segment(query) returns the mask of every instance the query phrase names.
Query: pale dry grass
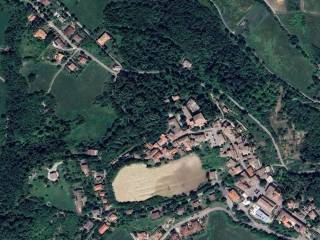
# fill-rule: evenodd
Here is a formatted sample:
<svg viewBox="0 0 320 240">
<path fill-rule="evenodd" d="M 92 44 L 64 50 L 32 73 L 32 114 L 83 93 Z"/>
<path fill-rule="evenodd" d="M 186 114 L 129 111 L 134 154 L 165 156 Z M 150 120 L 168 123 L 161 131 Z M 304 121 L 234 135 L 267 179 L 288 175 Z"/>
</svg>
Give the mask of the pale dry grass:
<svg viewBox="0 0 320 240">
<path fill-rule="evenodd" d="M 150 198 L 156 195 L 167 197 L 171 197 L 178 194 L 187 193 L 198 187 L 200 183 L 204 182 L 206 177 L 206 173 L 202 168 L 201 161 L 197 155 L 192 154 L 171 162 L 165 165 L 155 168 L 147 168 L 145 164 L 132 164 L 121 169 L 117 175 L 112 185 L 115 194 L 116 200 L 120 202 L 133 201 L 142 201 Z"/>
</svg>

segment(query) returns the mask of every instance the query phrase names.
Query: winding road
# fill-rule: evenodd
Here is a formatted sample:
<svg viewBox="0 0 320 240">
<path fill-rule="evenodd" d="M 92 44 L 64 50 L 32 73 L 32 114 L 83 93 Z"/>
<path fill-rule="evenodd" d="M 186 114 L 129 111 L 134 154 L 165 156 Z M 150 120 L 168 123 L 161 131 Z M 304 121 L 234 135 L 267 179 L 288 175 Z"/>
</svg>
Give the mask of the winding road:
<svg viewBox="0 0 320 240">
<path fill-rule="evenodd" d="M 240 110 L 244 110 L 248 112 L 248 116 L 258 125 L 259 125 L 260 128 L 266 132 L 271 139 L 274 146 L 276 150 L 277 154 L 278 157 L 280 161 L 282 166 L 287 170 L 289 170 L 284 162 L 283 157 L 282 157 L 280 149 L 278 145 L 270 131 L 256 118 L 251 114 L 243 107 L 234 99 L 228 95 L 226 93 L 227 98 L 235 104 Z M 223 93 L 222 91 L 221 93 Z"/>
</svg>

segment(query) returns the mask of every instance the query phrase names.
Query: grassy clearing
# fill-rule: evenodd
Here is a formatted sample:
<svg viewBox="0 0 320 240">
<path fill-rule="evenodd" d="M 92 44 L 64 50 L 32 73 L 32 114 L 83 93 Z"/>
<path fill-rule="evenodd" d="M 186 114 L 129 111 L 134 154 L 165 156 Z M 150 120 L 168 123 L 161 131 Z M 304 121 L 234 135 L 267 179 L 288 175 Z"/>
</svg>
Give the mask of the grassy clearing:
<svg viewBox="0 0 320 240">
<path fill-rule="evenodd" d="M 318 0 L 304 0 L 304 7 L 306 11 L 311 11 L 320 12 L 320 1 Z"/>
<path fill-rule="evenodd" d="M 32 195 L 41 199 L 45 202 L 50 202 L 54 206 L 61 209 L 65 210 L 74 211 L 74 204 L 70 185 L 63 177 L 63 171 L 60 171 L 62 167 L 59 167 L 59 174 L 60 174 L 58 182 L 52 183 L 53 182 L 46 183 L 47 171 L 42 171 L 36 179 L 31 182 L 32 186 L 30 191 Z"/>
<path fill-rule="evenodd" d="M 29 87 L 29 88 L 31 92 L 39 90 L 42 90 L 47 91 L 49 87 L 49 85 L 55 73 L 59 70 L 57 66 L 46 63 L 42 61 L 30 60 L 29 61 L 25 61 L 21 70 L 20 71 L 24 77 L 28 79 Z"/>
<path fill-rule="evenodd" d="M 78 113 L 84 117 L 84 121 L 83 123 L 72 128 L 71 133 L 65 138 L 66 142 L 70 145 L 75 145 L 85 140 L 90 141 L 95 141 L 102 137 L 105 132 L 108 128 L 112 126 L 112 124 L 117 117 L 115 110 L 111 106 L 101 107 L 93 104 L 90 108 L 85 109 Z"/>
<path fill-rule="evenodd" d="M 104 8 L 108 1 L 104 0 L 93 0 L 89 1 L 85 0 L 78 1 L 80 0 L 63 0 L 62 2 L 67 6 L 71 13 L 72 12 L 78 18 L 81 23 L 87 26 L 92 30 L 93 30 L 101 24 L 103 17 L 103 12 Z"/>
<path fill-rule="evenodd" d="M 233 239 L 241 240 L 275 240 L 275 237 L 267 236 L 263 234 L 251 232 L 253 230 L 249 230 L 243 227 L 238 225 L 231 220 L 225 213 L 221 212 L 214 212 L 209 215 L 209 219 L 206 231 L 194 237 L 193 239 L 198 240 L 208 240 L 206 239 L 214 240 L 235 240 Z"/>
<path fill-rule="evenodd" d="M 312 15 L 300 12 L 296 13 L 281 14 L 280 16 L 282 21 L 291 32 L 299 37 L 300 42 L 302 46 L 310 55 L 314 57 L 319 61 L 320 45 L 320 16 Z"/>
<path fill-rule="evenodd" d="M 244 17 L 247 12 L 252 6 L 254 4 L 254 0 L 239 0 L 235 1 L 233 0 L 215 0 L 216 4 L 219 6 L 221 13 L 224 17 L 225 20 L 231 29 L 235 29 L 237 27 L 237 23 Z M 211 0 L 205 0 L 207 1 L 202 1 L 204 2 L 208 2 Z"/>
<path fill-rule="evenodd" d="M 69 73 L 66 69 L 59 75 L 54 84 L 52 89 L 52 93 L 56 96 L 58 104 L 57 108 L 57 112 L 59 116 L 66 118 L 72 118 L 76 117 L 78 113 L 86 109 L 90 108 L 97 95 L 101 94 L 104 86 L 104 82 L 111 82 L 111 75 L 101 67 L 92 61 L 81 73 Z"/>
<path fill-rule="evenodd" d="M 95 97 L 101 94 L 105 84 L 108 84 L 111 80 L 111 75 L 101 67 L 92 61 L 80 74 L 63 71 L 59 76 L 53 86 L 52 93 L 56 96 L 57 102 L 57 114 L 61 117 L 67 119 L 73 119 L 79 115 L 83 117 L 83 122 L 79 125 L 74 126 L 70 134 L 65 138 L 70 145 L 75 145 L 82 141 L 98 140 L 105 132 L 107 128 L 111 126 L 113 122 L 117 117 L 115 110 L 110 106 L 102 107 L 94 104 Z"/>
<path fill-rule="evenodd" d="M 128 231 L 122 228 L 119 228 L 114 231 L 114 232 L 107 234 L 106 235 L 104 239 L 107 240 L 132 240 L 132 237 L 130 235 Z"/>
<path fill-rule="evenodd" d="M 212 169 L 218 169 L 224 166 L 226 159 L 219 156 L 219 148 L 209 148 L 211 147 L 204 145 L 206 146 L 202 146 L 197 152 L 197 153 L 201 160 L 203 168 L 207 170 Z"/>
<path fill-rule="evenodd" d="M 316 68 L 311 64 L 310 60 L 306 58 L 295 48 L 290 45 L 289 40 L 285 32 L 280 27 L 272 15 L 269 14 L 259 26 L 257 26 L 252 30 L 244 34 L 250 46 L 255 49 L 258 55 L 272 71 L 296 88 L 308 94 L 312 94 L 312 90 L 308 88 L 313 82 L 312 75 Z"/>
</svg>

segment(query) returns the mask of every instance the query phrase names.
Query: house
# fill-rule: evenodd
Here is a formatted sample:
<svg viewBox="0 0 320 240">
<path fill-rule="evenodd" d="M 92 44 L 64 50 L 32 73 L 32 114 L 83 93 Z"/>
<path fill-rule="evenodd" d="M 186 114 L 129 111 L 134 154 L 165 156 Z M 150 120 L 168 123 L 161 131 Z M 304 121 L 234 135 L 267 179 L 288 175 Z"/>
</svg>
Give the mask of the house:
<svg viewBox="0 0 320 240">
<path fill-rule="evenodd" d="M 47 36 L 47 34 L 44 30 L 40 28 L 41 29 L 39 29 L 33 33 L 33 37 L 34 37 L 40 40 L 45 40 Z"/>
<path fill-rule="evenodd" d="M 136 235 L 136 239 L 139 240 L 148 240 L 149 238 L 149 234 L 145 232 L 137 232 Z"/>
<path fill-rule="evenodd" d="M 311 210 L 308 214 L 307 216 L 312 220 L 315 220 L 316 219 L 318 215 L 316 211 L 315 210 Z"/>
<path fill-rule="evenodd" d="M 47 6 L 51 3 L 51 0 L 38 0 L 38 3 L 39 1 L 42 5 Z"/>
<path fill-rule="evenodd" d="M 289 212 L 283 209 L 282 209 L 277 218 L 278 222 L 287 228 L 292 228 L 296 231 L 302 234 L 305 234 L 307 229 L 306 230 L 306 226 L 301 220 L 294 216 Z"/>
<path fill-rule="evenodd" d="M 70 62 L 67 66 L 68 70 L 70 70 L 72 72 L 76 71 L 78 68 L 76 64 L 72 62 Z"/>
<path fill-rule="evenodd" d="M 30 14 L 27 18 L 28 22 L 32 22 L 37 18 L 36 15 L 32 14 Z"/>
<path fill-rule="evenodd" d="M 58 47 L 59 48 L 64 48 L 66 46 L 66 42 L 59 37 L 56 37 L 53 42 L 54 46 Z"/>
<path fill-rule="evenodd" d="M 180 96 L 176 95 L 171 97 L 174 102 L 175 102 L 179 100 L 180 100 Z"/>
<path fill-rule="evenodd" d="M 256 204 L 252 204 L 254 205 L 250 208 L 249 212 L 252 216 L 261 221 L 265 223 L 271 223 L 272 221 L 271 217 L 261 210 L 261 208 Z"/>
<path fill-rule="evenodd" d="M 106 223 L 104 223 L 99 227 L 98 232 L 101 236 L 102 235 L 110 228 L 110 225 Z"/>
<path fill-rule="evenodd" d="M 75 28 L 72 26 L 70 25 L 66 27 L 63 31 L 64 35 L 68 37 L 69 37 L 75 33 Z"/>
<path fill-rule="evenodd" d="M 53 56 L 55 57 L 53 58 L 56 63 L 61 63 L 64 57 L 65 56 L 61 53 L 57 53 Z"/>
<path fill-rule="evenodd" d="M 53 181 L 53 182 L 58 180 L 59 175 L 58 171 L 49 171 L 48 174 L 48 180 Z"/>
<path fill-rule="evenodd" d="M 286 201 L 286 206 L 287 204 L 288 209 L 294 209 L 298 207 L 297 205 L 299 205 L 292 199 L 290 199 Z"/>
<path fill-rule="evenodd" d="M 110 213 L 107 218 L 109 222 L 116 222 L 118 220 L 118 216 L 116 214 L 112 213 Z"/>
<path fill-rule="evenodd" d="M 122 67 L 120 65 L 116 64 L 115 63 L 112 67 L 112 70 L 117 73 L 119 73 L 121 71 Z"/>
<path fill-rule="evenodd" d="M 74 41 L 79 44 L 82 40 L 82 37 L 80 35 L 76 34 L 75 34 L 72 39 Z"/>
<path fill-rule="evenodd" d="M 188 237 L 189 236 L 193 235 L 203 230 L 203 228 L 201 224 L 200 224 L 198 220 L 193 220 L 185 224 L 180 227 L 180 235 L 184 238 Z"/>
<path fill-rule="evenodd" d="M 186 59 L 183 59 L 181 63 L 183 68 L 190 70 L 192 67 L 192 63 Z"/>
<path fill-rule="evenodd" d="M 87 63 L 88 59 L 85 55 L 81 55 L 78 60 L 78 63 L 81 65 L 83 65 Z"/>
<path fill-rule="evenodd" d="M 151 219 L 154 220 L 159 219 L 161 217 L 161 213 L 160 210 L 155 210 L 151 212 Z"/>
<path fill-rule="evenodd" d="M 241 201 L 241 197 L 234 189 L 230 189 L 228 190 L 227 191 L 227 195 L 228 197 L 232 202 L 237 203 Z"/>
<path fill-rule="evenodd" d="M 94 190 L 95 192 L 103 190 L 103 185 L 101 184 L 95 184 L 94 186 Z"/>
<path fill-rule="evenodd" d="M 201 113 L 196 113 L 198 114 L 194 115 L 192 119 L 193 119 L 194 124 L 193 126 L 197 127 L 201 127 L 205 125 L 207 122 L 207 121 L 204 117 L 204 115 L 200 112 Z"/>
<path fill-rule="evenodd" d="M 111 39 L 110 35 L 106 32 L 105 32 L 96 40 L 98 41 L 96 41 L 98 45 L 102 47 L 103 46 Z"/>
<path fill-rule="evenodd" d="M 152 240 L 160 240 L 163 235 L 163 233 L 159 230 L 158 230 L 152 234 L 149 239 Z"/>
<path fill-rule="evenodd" d="M 282 204 L 282 197 L 279 189 L 277 189 L 277 187 L 273 184 L 269 184 L 269 185 L 266 190 L 265 195 L 267 197 L 279 206 L 283 205 Z"/>
<path fill-rule="evenodd" d="M 264 212 L 269 216 L 273 216 L 274 212 L 276 208 L 277 207 L 275 203 L 266 197 L 265 196 L 261 196 L 256 203 L 262 210 Z"/>
<path fill-rule="evenodd" d="M 187 101 L 186 106 L 191 112 L 193 114 L 200 110 L 200 108 L 196 102 L 196 101 L 191 98 Z"/>
<path fill-rule="evenodd" d="M 98 154 L 98 150 L 94 149 L 88 149 L 85 154 L 91 156 L 97 156 Z"/>
<path fill-rule="evenodd" d="M 87 162 L 81 162 L 80 165 L 81 170 L 84 174 L 85 176 L 89 176 L 89 168 Z"/>
<path fill-rule="evenodd" d="M 91 230 L 94 225 L 92 221 L 88 220 L 82 227 L 82 229 L 86 230 L 88 232 Z"/>
<path fill-rule="evenodd" d="M 76 212 L 79 214 L 81 214 L 82 210 L 85 205 L 86 199 L 87 198 L 83 197 L 83 190 L 81 189 L 75 189 L 73 192 L 74 197 L 75 197 L 74 199 Z"/>
</svg>

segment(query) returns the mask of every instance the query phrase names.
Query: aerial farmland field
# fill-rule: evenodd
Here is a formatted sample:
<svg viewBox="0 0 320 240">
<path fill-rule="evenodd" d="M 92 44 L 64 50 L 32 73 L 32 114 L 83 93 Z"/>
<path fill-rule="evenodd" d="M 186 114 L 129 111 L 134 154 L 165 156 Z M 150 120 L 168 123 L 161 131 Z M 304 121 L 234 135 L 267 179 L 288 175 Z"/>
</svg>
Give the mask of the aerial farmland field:
<svg viewBox="0 0 320 240">
<path fill-rule="evenodd" d="M 142 201 L 150 198 L 155 195 L 166 196 L 168 197 L 190 191 L 197 188 L 205 179 L 206 173 L 202 168 L 200 159 L 196 154 L 191 154 L 162 166 L 157 168 L 148 168 L 143 164 L 132 164 L 121 169 L 114 180 L 113 187 L 117 201 L 121 202 L 132 201 Z"/>
<path fill-rule="evenodd" d="M 278 23 L 270 13 L 258 26 L 254 26 L 251 31 L 244 33 L 249 46 L 255 49 L 257 54 L 265 63 L 268 68 L 296 88 L 306 93 L 312 93 L 312 89 L 309 89 L 313 82 L 312 76 L 315 70 L 315 68 L 308 58 L 304 57 L 295 47 L 290 44 L 287 34 L 283 29 L 281 29 Z M 292 67 L 297 65 L 301 67 L 298 68 Z"/>
</svg>

